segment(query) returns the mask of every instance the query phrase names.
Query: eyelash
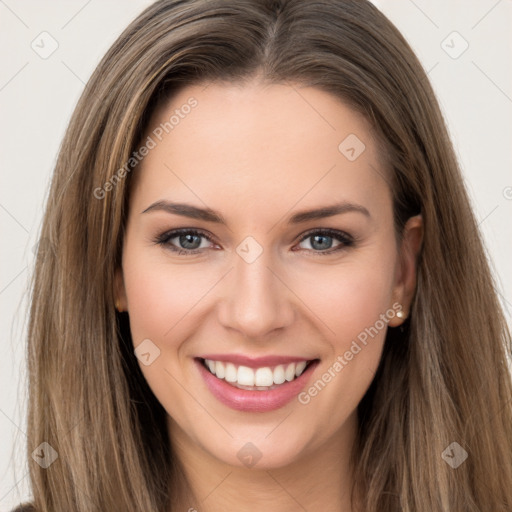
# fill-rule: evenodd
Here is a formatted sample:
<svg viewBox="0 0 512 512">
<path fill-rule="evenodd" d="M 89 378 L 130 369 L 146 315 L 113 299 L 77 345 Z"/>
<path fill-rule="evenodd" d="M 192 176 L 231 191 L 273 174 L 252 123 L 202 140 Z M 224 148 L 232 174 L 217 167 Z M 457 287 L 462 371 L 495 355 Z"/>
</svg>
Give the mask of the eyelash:
<svg viewBox="0 0 512 512">
<path fill-rule="evenodd" d="M 311 230 L 304 234 L 299 241 L 299 244 L 315 235 L 327 236 L 335 239 L 341 243 L 337 246 L 323 251 L 317 251 L 310 249 L 304 249 L 318 255 L 328 255 L 348 248 L 354 246 L 355 241 L 353 237 L 345 232 L 329 228 Z M 203 237 L 211 243 L 215 243 L 211 236 L 200 230 L 194 229 L 182 228 L 163 233 L 156 238 L 154 242 L 180 255 L 191 255 L 199 253 L 204 249 L 185 249 L 179 248 L 169 243 L 170 240 L 178 236 L 187 234 L 198 235 Z"/>
</svg>

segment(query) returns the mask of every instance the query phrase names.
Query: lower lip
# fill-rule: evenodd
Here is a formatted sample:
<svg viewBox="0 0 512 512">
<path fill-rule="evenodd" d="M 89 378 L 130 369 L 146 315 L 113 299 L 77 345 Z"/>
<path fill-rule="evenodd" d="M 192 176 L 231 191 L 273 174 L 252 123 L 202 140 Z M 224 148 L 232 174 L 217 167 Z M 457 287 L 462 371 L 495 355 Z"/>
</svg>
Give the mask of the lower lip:
<svg viewBox="0 0 512 512">
<path fill-rule="evenodd" d="M 275 410 L 281 408 L 293 399 L 304 388 L 318 361 L 311 362 L 304 372 L 297 378 L 292 381 L 283 383 L 276 388 L 265 391 L 253 391 L 240 389 L 231 385 L 224 380 L 218 378 L 209 371 L 204 365 L 201 360 L 196 359 L 195 361 L 204 380 L 209 390 L 220 402 L 233 409 L 246 412 L 265 412 Z"/>
</svg>

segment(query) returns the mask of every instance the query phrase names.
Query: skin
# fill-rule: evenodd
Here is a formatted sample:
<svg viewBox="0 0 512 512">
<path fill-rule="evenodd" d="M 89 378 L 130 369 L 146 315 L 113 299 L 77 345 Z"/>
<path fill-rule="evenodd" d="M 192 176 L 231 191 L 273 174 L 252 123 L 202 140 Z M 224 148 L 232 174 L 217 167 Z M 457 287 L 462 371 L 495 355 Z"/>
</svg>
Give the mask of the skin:
<svg viewBox="0 0 512 512">
<path fill-rule="evenodd" d="M 148 154 L 135 172 L 123 251 L 122 268 L 116 273 L 116 292 L 122 310 L 128 311 L 134 346 L 149 338 L 161 352 L 149 366 L 138 363 L 155 395 L 168 413 L 169 435 L 195 498 L 183 488 L 178 490 L 184 511 L 193 506 L 200 511 L 294 511 L 299 509 L 352 512 L 349 496 L 352 479 L 348 460 L 358 427 L 356 408 L 371 383 L 381 357 L 386 326 L 306 405 L 295 399 L 278 410 L 261 413 L 236 412 L 218 401 L 207 389 L 193 359 L 206 353 L 237 353 L 251 356 L 286 355 L 321 359 L 307 386 L 319 379 L 360 334 L 398 301 L 408 313 L 416 284 L 416 262 L 422 239 L 422 217 L 409 218 L 400 246 L 394 232 L 391 194 L 386 173 L 367 121 L 331 94 L 309 87 L 265 84 L 255 79 L 244 85 L 212 83 L 187 87 L 154 113 L 147 135 L 192 96 L 199 102 Z M 177 228 L 195 228 L 213 236 L 214 242 L 201 238 L 200 253 L 182 256 L 154 242 L 157 236 Z M 159 199 L 214 209 L 227 221 L 224 225 L 161 211 L 142 212 Z M 343 200 L 365 207 L 371 216 L 354 211 L 292 225 L 287 220 L 296 212 L 328 206 Z M 322 228 L 341 230 L 356 238 L 352 247 L 333 239 L 322 239 L 331 248 L 342 246 L 342 250 L 325 255 L 305 233 Z M 349 161 L 337 147 L 349 134 L 355 134 L 367 147 L 355 161 Z M 247 263 L 235 250 L 248 235 L 254 238 L 264 251 L 253 263 Z M 249 441 L 263 454 L 254 468 L 245 467 L 236 454 Z M 394 328 L 404 321 L 394 316 L 387 325 Z M 169 244 L 184 248 L 176 235 Z"/>
</svg>

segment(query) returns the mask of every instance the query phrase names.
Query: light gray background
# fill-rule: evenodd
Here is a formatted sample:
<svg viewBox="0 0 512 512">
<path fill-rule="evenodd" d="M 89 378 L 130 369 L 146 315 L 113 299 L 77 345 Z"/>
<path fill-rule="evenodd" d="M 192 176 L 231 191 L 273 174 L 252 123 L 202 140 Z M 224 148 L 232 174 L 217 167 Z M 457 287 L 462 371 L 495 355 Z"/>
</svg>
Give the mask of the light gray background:
<svg viewBox="0 0 512 512">
<path fill-rule="evenodd" d="M 150 1 L 144 0 L 72 1 L 0 0 L 0 117 L 1 167 L 0 209 L 0 311 L 1 353 L 0 366 L 0 511 L 7 511 L 29 496 L 27 466 L 24 460 L 26 396 L 24 354 L 28 302 L 27 281 L 31 271 L 42 212 L 56 155 L 68 121 L 85 83 L 101 57 L 123 29 Z M 512 0 L 374 0 L 400 29 L 417 53 L 429 75 L 439 98 L 463 168 L 466 181 L 499 283 L 501 298 L 509 320 L 512 307 L 512 241 L 509 228 L 512 209 L 511 147 L 512 143 Z M 45 60 L 32 49 L 31 44 L 50 48 L 50 39 L 41 40 L 43 30 L 59 43 L 56 51 Z M 454 59 L 467 44 L 467 50 Z"/>
</svg>

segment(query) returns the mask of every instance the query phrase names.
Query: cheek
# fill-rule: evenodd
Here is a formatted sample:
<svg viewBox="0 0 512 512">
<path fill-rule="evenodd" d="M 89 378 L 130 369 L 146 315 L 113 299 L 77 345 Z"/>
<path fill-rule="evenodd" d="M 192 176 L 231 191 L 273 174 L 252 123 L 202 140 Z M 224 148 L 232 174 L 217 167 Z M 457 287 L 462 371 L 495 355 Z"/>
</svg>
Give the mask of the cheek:
<svg viewBox="0 0 512 512">
<path fill-rule="evenodd" d="M 325 334 L 324 356 L 315 380 L 297 397 L 308 412 L 306 423 L 312 428 L 321 419 L 330 418 L 322 423 L 322 429 L 315 442 L 320 443 L 332 436 L 356 409 L 371 383 L 380 362 L 389 320 L 393 319 L 395 312 L 392 307 L 392 293 L 395 259 L 392 245 L 386 248 L 382 246 L 382 251 L 376 251 L 375 256 L 351 260 L 351 264 L 341 265 L 327 274 L 317 273 L 315 279 L 311 278 L 309 284 L 308 306 L 317 313 L 322 323 L 328 327 L 322 330 Z"/>
<path fill-rule="evenodd" d="M 166 264 L 160 256 L 159 262 L 144 256 L 142 249 L 139 253 L 135 249 L 126 259 L 124 263 L 124 277 L 130 320 L 130 324 L 134 345 L 146 338 L 154 338 L 161 341 L 166 340 L 166 345 L 174 338 L 173 334 L 176 327 L 190 312 L 198 301 L 211 287 L 212 275 L 202 271 L 199 267 L 192 268 L 179 265 Z"/>
<path fill-rule="evenodd" d="M 352 254 L 342 264 L 311 273 L 307 283 L 303 284 L 297 294 L 302 297 L 307 297 L 307 306 L 317 314 L 316 325 L 325 325 L 322 330 L 326 341 L 321 371 L 322 375 L 318 390 L 323 389 L 322 383 L 331 390 L 321 394 L 328 400 L 320 402 L 327 404 L 332 400 L 336 400 L 335 395 L 342 388 L 345 401 L 350 397 L 351 403 L 345 402 L 348 409 L 343 407 L 337 410 L 341 415 L 357 405 L 372 380 L 379 363 L 389 322 L 395 315 L 395 311 L 392 307 L 393 297 L 394 271 L 396 260 L 396 254 L 394 244 L 383 242 L 370 251 Z M 316 391 L 312 389 L 312 395 L 316 396 Z"/>
<path fill-rule="evenodd" d="M 342 262 L 334 266 L 327 266 L 318 265 L 318 268 L 305 272 L 297 273 L 293 278 L 293 285 L 308 307 L 317 314 L 318 318 L 327 328 L 326 333 L 333 346 L 337 349 L 342 349 L 368 327 L 373 326 L 392 305 L 395 259 L 394 245 L 383 243 L 366 253 L 352 253 Z M 307 281 L 303 276 L 308 275 Z"/>
<path fill-rule="evenodd" d="M 391 285 L 391 280 L 386 274 L 386 269 L 374 267 L 362 269 L 353 269 L 345 275 L 339 275 L 339 282 L 331 284 L 332 288 L 327 297 L 322 297 L 323 309 L 329 316 L 336 338 L 342 342 L 355 337 L 364 329 L 374 324 L 379 317 L 383 313 L 390 307 Z"/>
<path fill-rule="evenodd" d="M 194 315 L 194 307 L 211 286 L 212 277 L 192 269 L 164 262 L 148 255 L 149 251 L 143 248 L 127 249 L 123 264 L 125 288 L 128 301 L 129 321 L 133 344 L 137 352 L 137 346 L 148 346 L 147 340 L 151 340 L 151 359 L 149 365 L 139 358 L 139 366 L 149 386 L 157 398 L 169 414 L 178 416 L 191 409 L 188 393 L 183 393 L 182 383 L 187 379 L 181 368 L 184 358 L 180 358 L 180 347 L 190 333 L 190 320 Z M 191 410 L 199 415 L 200 411 Z"/>
</svg>

